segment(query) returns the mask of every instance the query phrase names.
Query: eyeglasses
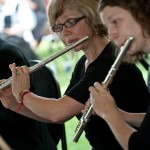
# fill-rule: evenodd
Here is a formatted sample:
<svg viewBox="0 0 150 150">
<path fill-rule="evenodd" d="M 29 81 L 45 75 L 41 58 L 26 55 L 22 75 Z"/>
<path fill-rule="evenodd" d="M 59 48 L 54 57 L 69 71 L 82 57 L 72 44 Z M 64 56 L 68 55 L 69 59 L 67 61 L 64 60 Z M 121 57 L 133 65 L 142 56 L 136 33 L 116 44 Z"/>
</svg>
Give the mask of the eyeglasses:
<svg viewBox="0 0 150 150">
<path fill-rule="evenodd" d="M 78 22 L 84 18 L 86 17 L 84 16 L 80 17 L 67 20 L 65 23 L 56 25 L 53 26 L 52 29 L 54 32 L 59 32 L 63 30 L 63 26 L 67 27 L 65 28 L 70 28 L 77 24 Z"/>
</svg>

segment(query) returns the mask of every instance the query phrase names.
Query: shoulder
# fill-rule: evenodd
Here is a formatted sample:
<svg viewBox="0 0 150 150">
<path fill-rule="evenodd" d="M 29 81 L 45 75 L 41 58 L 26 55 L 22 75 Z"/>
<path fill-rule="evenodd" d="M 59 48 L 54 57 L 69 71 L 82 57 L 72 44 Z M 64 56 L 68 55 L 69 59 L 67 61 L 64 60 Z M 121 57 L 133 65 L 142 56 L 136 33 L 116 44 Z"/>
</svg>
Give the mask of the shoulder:
<svg viewBox="0 0 150 150">
<path fill-rule="evenodd" d="M 123 61 L 120 67 L 120 70 L 124 71 L 125 70 L 128 72 L 132 72 L 132 73 L 136 72 L 141 73 L 140 69 L 134 64 Z"/>
<path fill-rule="evenodd" d="M 11 62 L 17 62 L 18 66 L 20 63 L 20 65 L 24 64 L 28 65 L 28 61 L 27 60 L 25 55 L 24 57 L 24 55 L 21 51 L 21 50 L 18 46 L 14 44 L 0 39 L 0 62 L 2 62 L 6 64 Z"/>
<path fill-rule="evenodd" d="M 17 45 L 10 43 L 6 41 L 0 41 L 0 51 L 1 55 L 4 54 L 8 54 L 8 52 L 10 56 L 10 54 L 21 55 L 20 53 L 20 49 Z"/>
<path fill-rule="evenodd" d="M 122 79 L 122 82 L 126 83 L 124 84 L 129 83 L 137 83 L 135 84 L 145 83 L 144 80 L 142 73 L 138 67 L 134 64 L 131 64 L 126 62 L 122 62 L 122 63 L 119 68 L 118 70 L 115 78 L 117 79 L 117 77 L 119 81 L 120 80 Z"/>
</svg>

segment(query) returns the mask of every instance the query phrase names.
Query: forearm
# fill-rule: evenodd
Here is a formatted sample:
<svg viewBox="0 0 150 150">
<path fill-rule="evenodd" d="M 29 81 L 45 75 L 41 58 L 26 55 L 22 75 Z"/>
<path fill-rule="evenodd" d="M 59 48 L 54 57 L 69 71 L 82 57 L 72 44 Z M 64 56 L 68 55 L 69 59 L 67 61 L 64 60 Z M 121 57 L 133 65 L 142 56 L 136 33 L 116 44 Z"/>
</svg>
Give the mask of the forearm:
<svg viewBox="0 0 150 150">
<path fill-rule="evenodd" d="M 52 100 L 51 98 L 46 98 L 38 96 L 32 93 L 28 94 L 26 94 L 23 99 L 23 104 L 24 106 L 20 109 L 19 113 L 24 115 L 25 116 L 41 121 L 52 122 L 54 122 L 54 118 L 53 120 L 51 113 L 52 114 L 54 108 L 56 108 L 52 102 L 52 101 L 56 101 L 54 102 L 55 104 L 57 100 L 55 99 Z M 51 100 L 51 106 L 53 107 L 50 107 L 49 103 L 46 102 L 50 102 Z M 54 114 L 53 116 L 55 116 Z"/>
<path fill-rule="evenodd" d="M 50 98 L 46 98 L 44 97 L 38 96 L 32 93 L 28 93 L 30 94 L 25 95 L 24 100 L 24 105 L 35 114 L 40 117 L 45 119 L 49 121 L 47 122 L 59 123 L 63 123 L 68 120 L 72 118 L 74 116 L 80 113 L 84 106 L 85 105 L 83 105 L 75 100 L 70 98 L 71 97 L 65 96 L 59 99 Z"/>
<path fill-rule="evenodd" d="M 18 113 L 22 115 L 30 118 L 33 119 L 37 120 L 42 122 L 51 123 L 51 121 L 40 117 L 41 116 L 38 116 L 28 109 L 27 107 L 23 106 L 19 112 Z M 19 106 L 18 105 L 18 107 L 19 107 Z"/>
<path fill-rule="evenodd" d="M 130 137 L 133 132 L 135 132 L 135 129 L 130 126 L 125 122 L 124 121 L 120 114 L 119 114 L 117 110 L 113 110 L 113 112 L 111 112 L 111 115 L 106 115 L 104 118 L 107 123 L 112 131 L 115 137 L 120 144 L 124 150 L 128 150 L 128 142 Z"/>
<path fill-rule="evenodd" d="M 121 110 L 118 110 L 122 113 L 120 113 L 123 118 L 128 124 L 136 127 L 140 127 L 141 123 L 142 123 L 145 116 L 145 113 L 132 113 Z"/>
<path fill-rule="evenodd" d="M 26 107 L 20 103 L 19 104 L 15 97 L 11 97 L 11 100 L 10 99 L 10 98 L 3 97 L 1 100 L 1 102 L 5 108 L 9 109 L 24 116 L 34 119 L 40 121 L 45 122 L 49 122 L 49 120 L 47 120 L 38 116 L 31 111 Z M 9 103 L 10 101 L 14 102 L 13 103 Z M 7 100 L 8 99 L 7 103 L 5 100 Z"/>
</svg>

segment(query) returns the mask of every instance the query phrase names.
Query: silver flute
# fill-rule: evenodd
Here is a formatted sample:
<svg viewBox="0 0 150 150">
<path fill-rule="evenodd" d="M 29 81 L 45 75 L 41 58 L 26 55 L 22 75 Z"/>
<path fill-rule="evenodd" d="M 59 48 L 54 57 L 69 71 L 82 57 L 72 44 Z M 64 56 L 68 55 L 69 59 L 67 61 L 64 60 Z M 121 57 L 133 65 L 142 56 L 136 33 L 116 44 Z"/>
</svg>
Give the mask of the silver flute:
<svg viewBox="0 0 150 150">
<path fill-rule="evenodd" d="M 133 37 L 129 37 L 125 43 L 124 46 L 121 47 L 119 52 L 116 58 L 109 71 L 108 72 L 107 76 L 106 77 L 102 83 L 106 89 L 111 82 L 121 63 L 124 56 L 126 52 L 129 48 L 134 38 Z M 74 142 L 76 143 L 76 141 L 77 143 L 85 127 L 90 119 L 91 116 L 93 111 L 93 106 L 91 103 L 88 109 L 85 113 L 83 113 L 75 130 L 75 135 L 73 141 Z"/>
<path fill-rule="evenodd" d="M 52 61 L 58 57 L 64 54 L 73 48 L 77 46 L 88 39 L 89 39 L 89 36 L 87 36 L 74 43 L 66 47 L 62 50 L 45 59 L 42 61 L 31 67 L 29 67 L 29 74 L 33 73 L 34 72 L 42 67 L 48 63 Z M 9 86 L 10 86 L 12 81 L 12 77 L 11 77 L 6 80 L 0 83 L 0 90 L 4 89 Z"/>
</svg>

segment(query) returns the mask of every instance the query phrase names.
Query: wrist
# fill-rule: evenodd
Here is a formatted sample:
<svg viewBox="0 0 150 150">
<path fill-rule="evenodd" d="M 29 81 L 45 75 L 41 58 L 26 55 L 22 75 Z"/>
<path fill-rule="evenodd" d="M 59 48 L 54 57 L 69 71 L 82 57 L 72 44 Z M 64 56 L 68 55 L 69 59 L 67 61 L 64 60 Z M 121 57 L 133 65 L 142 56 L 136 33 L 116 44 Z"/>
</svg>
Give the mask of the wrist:
<svg viewBox="0 0 150 150">
<path fill-rule="evenodd" d="M 19 93 L 19 95 L 17 99 L 18 102 L 20 103 L 24 102 L 23 101 L 24 96 L 28 93 L 30 93 L 30 91 L 26 90 L 24 91 Z"/>
<path fill-rule="evenodd" d="M 120 115 L 117 109 L 115 108 L 110 109 L 107 113 L 106 112 L 103 116 L 103 118 L 106 122 L 110 122 L 109 121 L 114 119 L 114 116 L 119 116 L 117 115 L 121 116 Z"/>
<path fill-rule="evenodd" d="M 18 113 L 22 107 L 23 105 L 24 100 L 24 96 L 29 93 L 32 93 L 30 91 L 26 90 L 24 92 L 20 92 L 19 94 L 19 98 L 17 99 L 20 104 L 16 112 Z"/>
</svg>

